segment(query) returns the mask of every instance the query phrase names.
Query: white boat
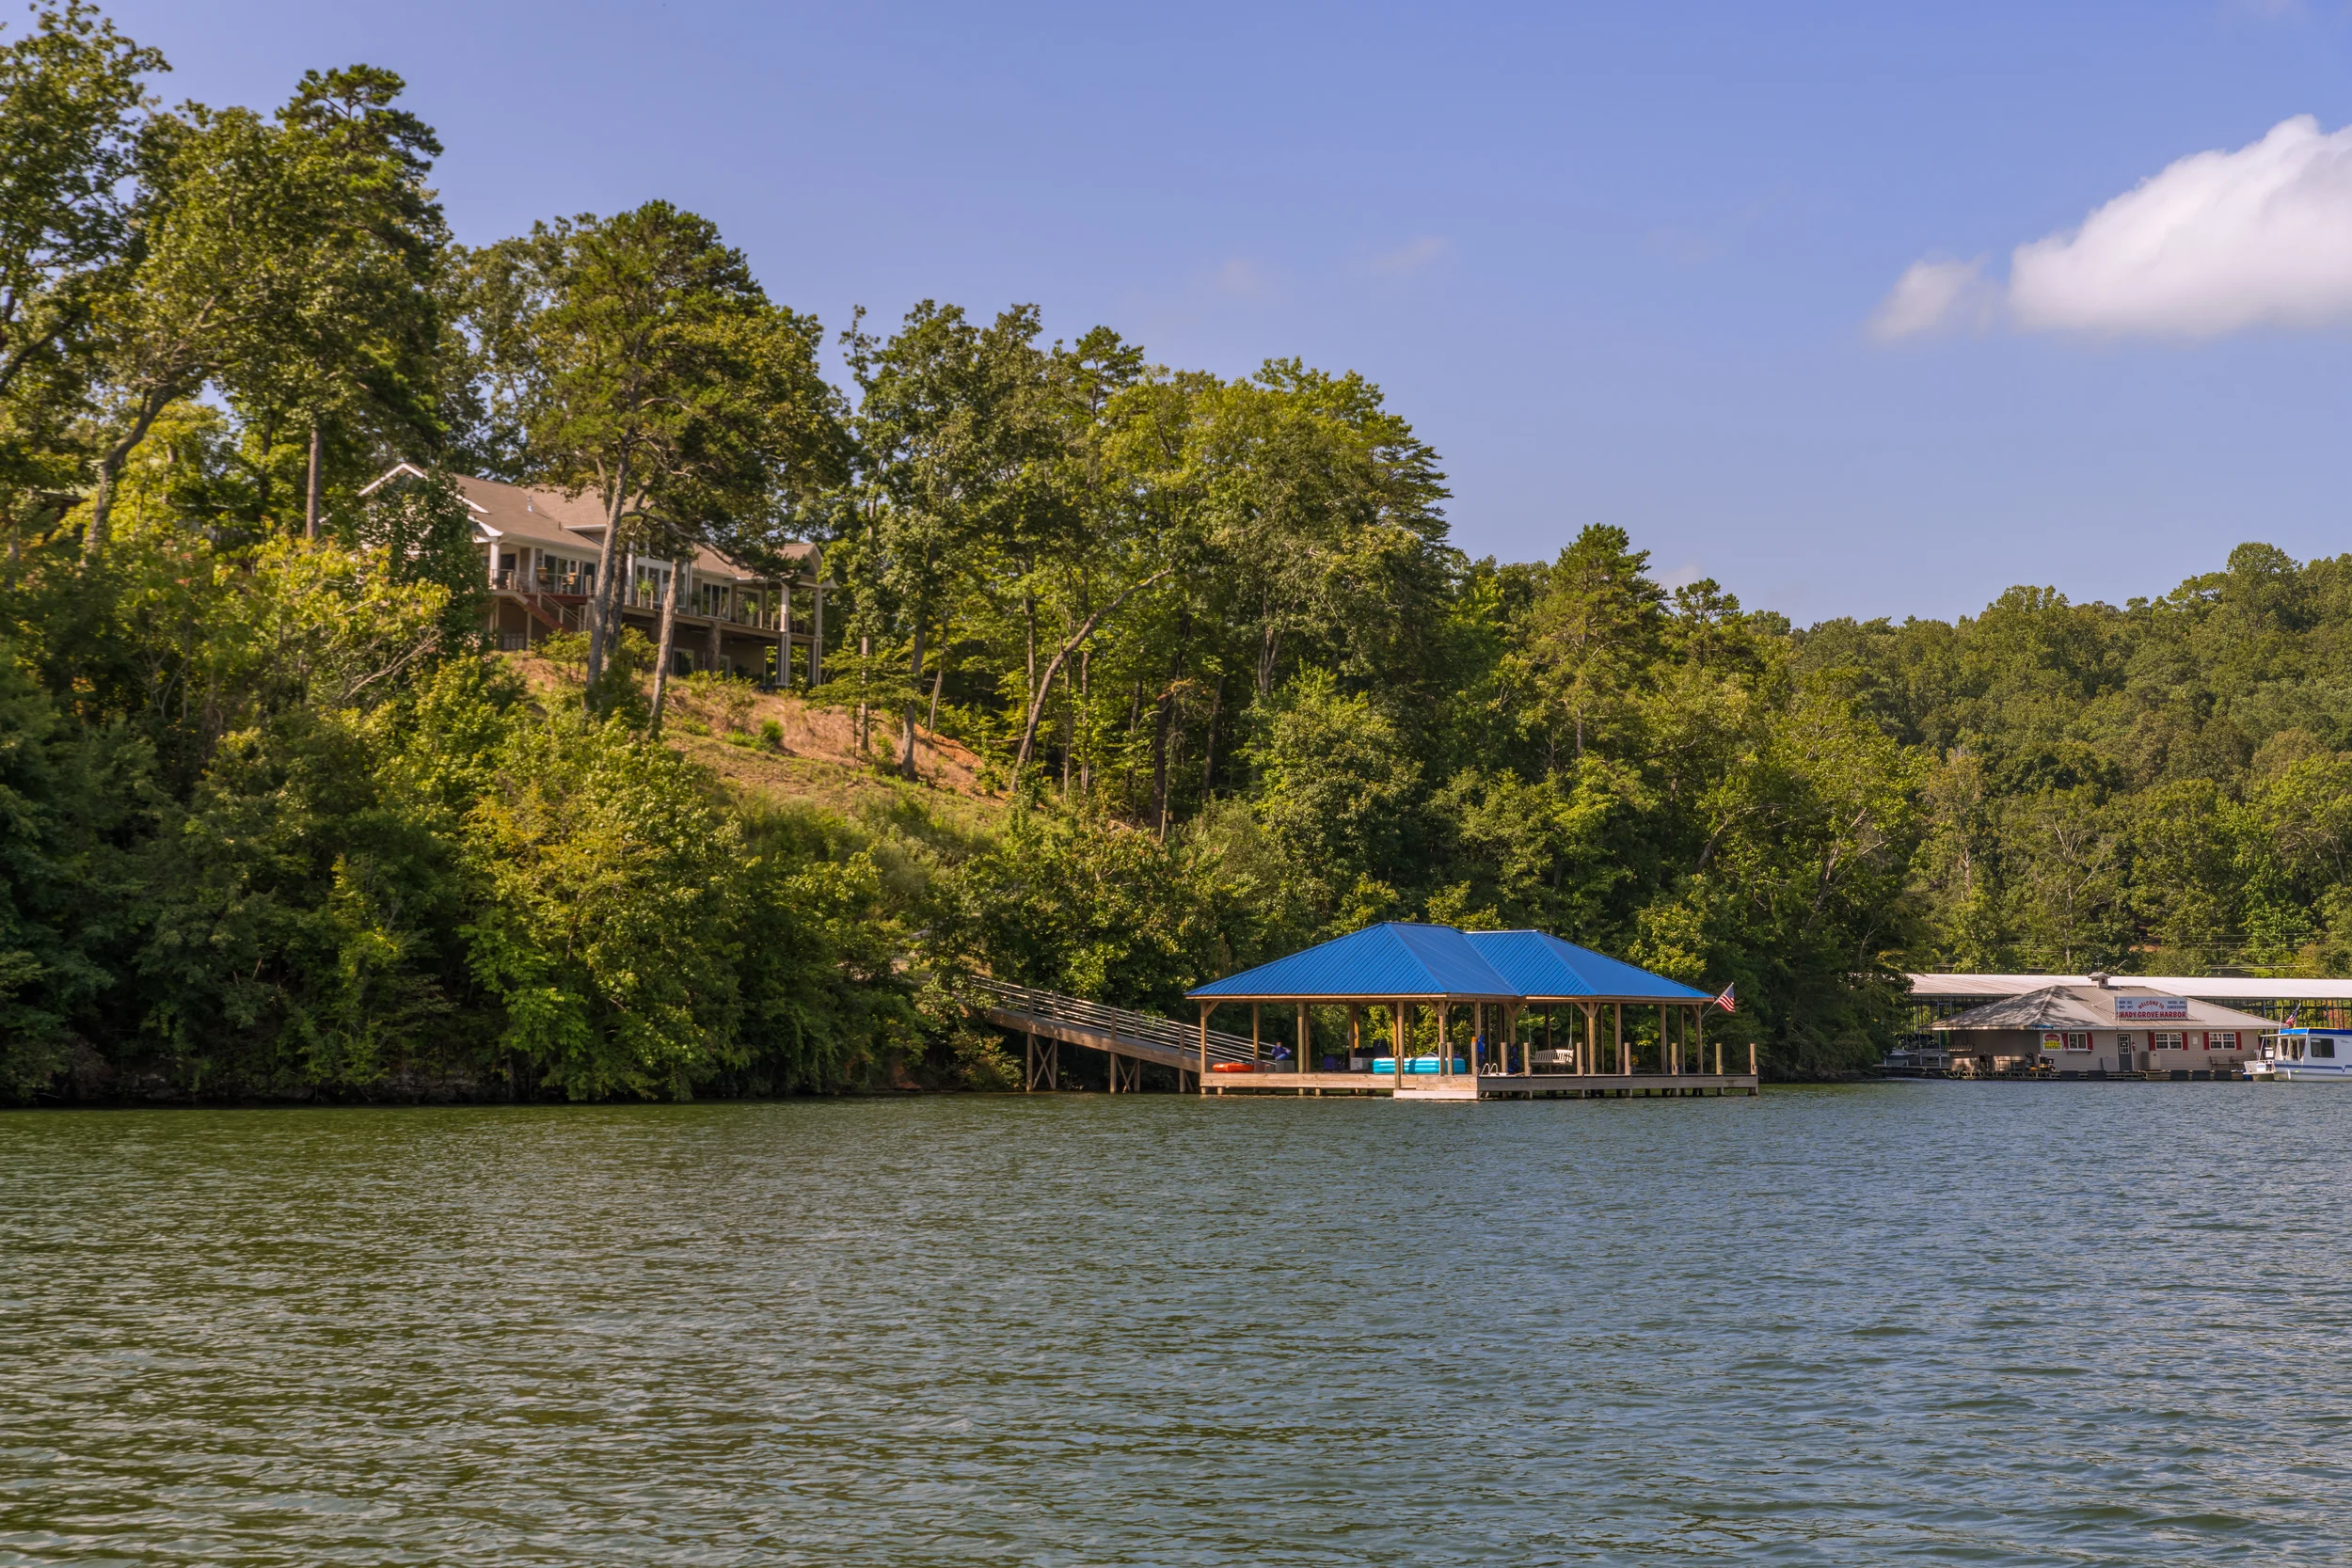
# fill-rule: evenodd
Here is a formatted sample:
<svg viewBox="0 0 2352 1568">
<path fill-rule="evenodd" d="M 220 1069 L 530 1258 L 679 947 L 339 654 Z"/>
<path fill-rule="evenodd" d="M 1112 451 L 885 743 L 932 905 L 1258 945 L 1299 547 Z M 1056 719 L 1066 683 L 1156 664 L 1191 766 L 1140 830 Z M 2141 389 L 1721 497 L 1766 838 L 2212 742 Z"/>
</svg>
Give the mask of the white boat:
<svg viewBox="0 0 2352 1568">
<path fill-rule="evenodd" d="M 2247 1064 L 2246 1072 L 2250 1079 L 2281 1082 L 2352 1083 L 2352 1030 L 2289 1028 L 2263 1038 L 2260 1057 Z"/>
</svg>

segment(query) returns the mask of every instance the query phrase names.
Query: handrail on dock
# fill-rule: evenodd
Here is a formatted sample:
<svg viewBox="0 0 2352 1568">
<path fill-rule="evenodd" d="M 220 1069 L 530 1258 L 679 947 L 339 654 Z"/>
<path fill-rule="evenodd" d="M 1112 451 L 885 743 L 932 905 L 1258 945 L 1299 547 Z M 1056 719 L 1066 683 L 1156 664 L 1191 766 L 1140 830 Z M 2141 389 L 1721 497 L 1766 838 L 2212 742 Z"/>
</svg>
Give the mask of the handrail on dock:
<svg viewBox="0 0 2352 1568">
<path fill-rule="evenodd" d="M 984 977 L 977 977 L 970 982 L 974 990 L 993 999 L 997 1010 L 1073 1024 L 1124 1040 L 1183 1053 L 1197 1061 L 1201 1044 L 1200 1030 L 1163 1017 Z M 1248 1038 L 1213 1030 L 1206 1035 L 1209 1062 L 1249 1062 L 1260 1054 Z"/>
</svg>

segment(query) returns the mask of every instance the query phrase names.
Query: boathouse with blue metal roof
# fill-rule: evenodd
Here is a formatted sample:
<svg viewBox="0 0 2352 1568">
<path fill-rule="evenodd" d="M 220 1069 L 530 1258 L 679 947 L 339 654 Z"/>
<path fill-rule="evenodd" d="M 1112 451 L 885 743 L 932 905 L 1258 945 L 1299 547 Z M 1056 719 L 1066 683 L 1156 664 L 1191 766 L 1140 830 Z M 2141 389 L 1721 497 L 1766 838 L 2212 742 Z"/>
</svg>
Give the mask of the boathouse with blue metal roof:
<svg viewBox="0 0 2352 1568">
<path fill-rule="evenodd" d="M 1444 926 L 1394 922 L 1375 925 L 1195 989 L 1186 994 L 1198 1006 L 1201 1091 L 1278 1086 L 1305 1093 L 1309 1079 L 1344 1076 L 1316 1069 L 1311 1014 L 1316 1009 L 1345 1008 L 1351 1071 L 1387 1072 L 1397 1096 L 1473 1099 L 1492 1094 L 1561 1091 L 1566 1086 L 1535 1080 L 1653 1078 L 1725 1087 L 1719 1044 L 1714 1073 L 1705 1073 L 1704 1011 L 1713 1002 L 1708 992 L 1536 930 L 1467 931 Z M 1212 1013 L 1232 1004 L 1248 1004 L 1251 1017 L 1249 1060 L 1218 1064 L 1213 1083 L 1208 1046 Z M 1265 1059 L 1264 1010 L 1269 1004 L 1293 1009 L 1295 1046 L 1276 1048 L 1292 1065 Z M 1626 1008 L 1658 1009 L 1655 1037 L 1628 1036 Z M 1388 1054 L 1367 1056 L 1368 1024 L 1386 1026 Z M 1295 1075 L 1280 1084 L 1240 1081 L 1269 1069 Z M 1636 1054 L 1654 1060 L 1654 1073 L 1637 1073 Z M 1754 1087 L 1752 1050 L 1745 1087 Z"/>
</svg>

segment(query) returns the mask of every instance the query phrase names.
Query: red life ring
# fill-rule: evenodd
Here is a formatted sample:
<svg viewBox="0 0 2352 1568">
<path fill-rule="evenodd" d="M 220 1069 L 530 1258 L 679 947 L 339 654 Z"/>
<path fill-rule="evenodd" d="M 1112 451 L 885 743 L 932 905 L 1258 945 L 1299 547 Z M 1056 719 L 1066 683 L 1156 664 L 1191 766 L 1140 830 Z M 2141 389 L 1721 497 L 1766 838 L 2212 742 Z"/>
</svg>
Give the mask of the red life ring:
<svg viewBox="0 0 2352 1568">
<path fill-rule="evenodd" d="M 1211 1072 L 1225 1073 L 1248 1073 L 1257 1070 L 1251 1064 L 1233 1062 L 1213 1064 Z"/>
</svg>

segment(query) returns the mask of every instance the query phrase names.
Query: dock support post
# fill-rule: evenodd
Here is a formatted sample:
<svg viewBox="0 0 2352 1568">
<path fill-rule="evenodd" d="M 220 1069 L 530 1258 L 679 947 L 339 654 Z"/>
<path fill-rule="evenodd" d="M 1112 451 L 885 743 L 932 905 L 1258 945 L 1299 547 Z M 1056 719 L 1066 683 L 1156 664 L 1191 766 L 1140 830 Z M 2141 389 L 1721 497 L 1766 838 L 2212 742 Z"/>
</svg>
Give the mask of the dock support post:
<svg viewBox="0 0 2352 1568">
<path fill-rule="evenodd" d="M 1404 1001 L 1398 1000 L 1391 1004 L 1391 1021 L 1392 1095 L 1400 1086 L 1405 1067 L 1404 1056 L 1404 1044 L 1406 1036 Z"/>
<path fill-rule="evenodd" d="M 1197 1083 L 1200 1094 L 1205 1097 L 1209 1091 L 1208 1035 L 1210 1015 L 1214 1005 L 1202 1002 L 1200 1006 L 1199 1025 L 1199 1065 Z"/>
<path fill-rule="evenodd" d="M 1037 1073 L 1037 1037 L 1032 1030 L 1025 1033 L 1025 1093 L 1034 1092 Z"/>
<path fill-rule="evenodd" d="M 1303 1001 L 1296 1004 L 1296 1021 L 1295 1070 L 1299 1078 L 1301 1096 L 1306 1093 L 1305 1077 L 1308 1071 L 1308 1053 L 1311 1044 L 1311 1029 L 1308 1005 Z"/>
<path fill-rule="evenodd" d="M 1628 1054 L 1624 1032 L 1624 1008 L 1622 1003 L 1613 1003 L 1613 1025 L 1620 1075 L 1630 1077 L 1631 1073 L 1630 1060 Z"/>
<path fill-rule="evenodd" d="M 1262 1058 L 1261 1035 L 1262 1004 L 1252 1002 L 1252 1030 L 1251 1034 L 1252 1053 L 1251 1058 L 1253 1069 L 1257 1068 Z"/>
</svg>

